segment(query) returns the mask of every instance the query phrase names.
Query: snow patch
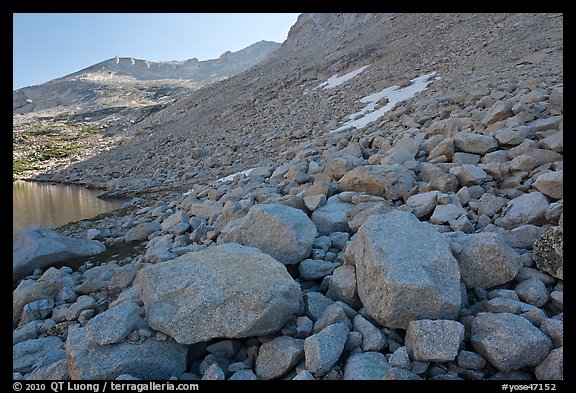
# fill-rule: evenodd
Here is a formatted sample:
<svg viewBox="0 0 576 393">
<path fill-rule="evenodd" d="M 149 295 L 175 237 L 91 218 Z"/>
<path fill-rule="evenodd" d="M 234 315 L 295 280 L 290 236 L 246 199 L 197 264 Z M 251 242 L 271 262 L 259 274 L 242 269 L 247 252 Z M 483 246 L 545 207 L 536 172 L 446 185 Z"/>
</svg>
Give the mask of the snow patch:
<svg viewBox="0 0 576 393">
<path fill-rule="evenodd" d="M 364 127 L 381 117 L 398 103 L 406 100 L 414 96 L 415 94 L 424 90 L 429 86 L 432 78 L 436 79 L 440 79 L 436 72 L 433 72 L 410 80 L 411 84 L 402 88 L 396 85 L 385 89 L 362 98 L 360 102 L 367 104 L 363 109 L 349 116 L 349 120 L 336 130 L 330 132 L 338 132 L 351 127 L 359 129 Z M 384 98 L 388 98 L 387 104 L 376 110 L 376 103 Z"/>
<path fill-rule="evenodd" d="M 327 81 L 322 83 L 316 87 L 316 89 L 322 87 L 325 89 L 330 89 L 340 85 L 353 78 L 359 74 L 370 65 L 367 65 L 339 77 L 336 74 L 330 77 Z"/>
<path fill-rule="evenodd" d="M 255 168 L 251 168 L 244 171 L 235 173 L 219 179 L 217 181 L 219 182 L 232 181 L 236 175 L 244 175 L 248 176 Z"/>
</svg>

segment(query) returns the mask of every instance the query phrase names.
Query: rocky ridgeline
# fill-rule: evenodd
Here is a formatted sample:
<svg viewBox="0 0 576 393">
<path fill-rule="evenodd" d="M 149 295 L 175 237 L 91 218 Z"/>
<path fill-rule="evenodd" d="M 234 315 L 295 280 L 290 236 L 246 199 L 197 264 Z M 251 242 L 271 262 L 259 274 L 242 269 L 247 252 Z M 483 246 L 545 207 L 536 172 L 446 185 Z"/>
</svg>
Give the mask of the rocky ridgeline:
<svg viewBox="0 0 576 393">
<path fill-rule="evenodd" d="M 187 193 L 171 192 L 134 198 L 117 214 L 58 228 L 59 235 L 93 241 L 84 247 L 135 247 L 132 255 L 113 255 L 100 264 L 86 262 L 76 271 L 68 267 L 55 268 L 49 250 L 20 256 L 13 300 L 14 379 L 178 379 L 182 380 L 311 379 L 468 379 L 546 380 L 563 378 L 563 75 L 552 67 L 535 76 L 513 67 L 518 72 L 495 86 L 471 85 L 449 91 L 445 79 L 432 83 L 429 90 L 399 104 L 379 120 L 366 128 L 305 134 L 273 159 L 262 160 L 248 175 L 238 174 L 225 182 L 198 175 Z M 19 244 L 40 243 L 42 236 L 58 240 L 57 253 L 64 253 L 65 241 L 34 227 Z M 207 162 L 212 156 L 200 147 L 187 152 L 195 160 Z M 360 86 L 361 74 L 344 85 Z"/>
</svg>

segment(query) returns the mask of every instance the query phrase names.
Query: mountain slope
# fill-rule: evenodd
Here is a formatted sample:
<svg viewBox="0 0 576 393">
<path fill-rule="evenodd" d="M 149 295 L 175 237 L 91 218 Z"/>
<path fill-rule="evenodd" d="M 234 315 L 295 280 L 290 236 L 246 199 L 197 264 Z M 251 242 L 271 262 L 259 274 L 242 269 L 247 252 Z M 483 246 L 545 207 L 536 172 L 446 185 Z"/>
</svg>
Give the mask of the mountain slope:
<svg viewBox="0 0 576 393">
<path fill-rule="evenodd" d="M 268 41 L 261 41 L 237 52 L 226 52 L 218 59 L 203 61 L 195 59 L 178 62 L 152 62 L 127 58 L 110 59 L 64 77 L 39 85 L 22 88 L 13 92 L 13 144 L 14 148 L 13 173 L 20 176 L 47 170 L 83 159 L 122 142 L 123 138 L 116 133 L 169 105 L 179 96 L 241 72 L 266 58 L 278 48 L 281 44 Z"/>
<path fill-rule="evenodd" d="M 277 158 L 295 143 L 323 135 L 342 124 L 350 114 L 361 109 L 360 98 L 393 85 L 403 85 L 413 78 L 436 71 L 440 77 L 420 97 L 441 97 L 449 94 L 464 95 L 481 88 L 492 88 L 501 84 L 518 83 L 530 77 L 562 79 L 562 14 L 302 14 L 292 28 L 286 42 L 265 61 L 244 73 L 183 96 L 167 107 L 146 118 L 126 131 L 124 144 L 93 159 L 76 165 L 51 177 L 63 181 L 80 181 L 99 187 L 118 187 L 109 180 L 119 177 L 143 179 L 142 183 L 156 186 L 187 187 L 192 181 L 212 179 L 257 165 L 261 160 Z M 336 73 L 340 75 L 366 65 L 370 66 L 357 77 L 335 89 L 326 90 L 315 88 Z M 191 157 L 191 152 L 199 148 L 207 150 L 209 159 Z M 368 132 L 378 127 L 375 123 L 364 131 Z"/>
</svg>

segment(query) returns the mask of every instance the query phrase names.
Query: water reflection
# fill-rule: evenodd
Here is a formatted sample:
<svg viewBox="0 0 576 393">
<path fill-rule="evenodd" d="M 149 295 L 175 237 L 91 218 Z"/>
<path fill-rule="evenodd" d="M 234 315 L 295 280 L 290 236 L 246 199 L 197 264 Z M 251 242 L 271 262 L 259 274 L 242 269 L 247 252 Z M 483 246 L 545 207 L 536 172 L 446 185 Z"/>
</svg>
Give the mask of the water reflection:
<svg viewBox="0 0 576 393">
<path fill-rule="evenodd" d="M 16 181 L 13 185 L 13 231 L 26 227 L 32 224 L 40 224 L 44 226 L 62 225 L 71 222 L 93 217 L 99 214 L 119 208 L 126 200 L 103 200 L 96 197 L 102 191 L 90 190 L 82 186 Z"/>
</svg>

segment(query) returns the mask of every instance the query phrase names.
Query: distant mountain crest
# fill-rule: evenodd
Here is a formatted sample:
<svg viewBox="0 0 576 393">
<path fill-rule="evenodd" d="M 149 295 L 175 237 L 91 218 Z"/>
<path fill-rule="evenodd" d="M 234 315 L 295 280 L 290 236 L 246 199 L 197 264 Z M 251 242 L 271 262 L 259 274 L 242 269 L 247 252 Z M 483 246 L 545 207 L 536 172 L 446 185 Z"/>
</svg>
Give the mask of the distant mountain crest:
<svg viewBox="0 0 576 393">
<path fill-rule="evenodd" d="M 280 43 L 269 41 L 260 41 L 248 47 L 236 52 L 226 51 L 217 59 L 200 61 L 196 58 L 180 61 L 155 62 L 147 60 L 124 57 L 115 57 L 94 65 L 65 77 L 66 78 L 99 71 L 106 71 L 121 75 L 130 76 L 138 80 L 181 79 L 200 81 L 206 81 L 218 77 L 231 76 L 263 60 L 280 47 Z"/>
<path fill-rule="evenodd" d="M 180 61 L 155 62 L 147 60 L 116 56 L 76 72 L 39 85 L 24 87 L 13 92 L 13 114 L 22 114 L 45 110 L 51 110 L 68 112 L 73 108 L 77 113 L 90 112 L 89 117 L 94 117 L 94 111 L 104 110 L 104 113 L 112 113 L 111 108 L 119 108 L 138 107 L 158 104 L 158 99 L 188 91 L 196 90 L 208 83 L 232 76 L 242 72 L 263 61 L 282 45 L 271 41 L 260 41 L 236 52 L 227 51 L 217 59 L 200 61 L 196 58 Z"/>
</svg>

